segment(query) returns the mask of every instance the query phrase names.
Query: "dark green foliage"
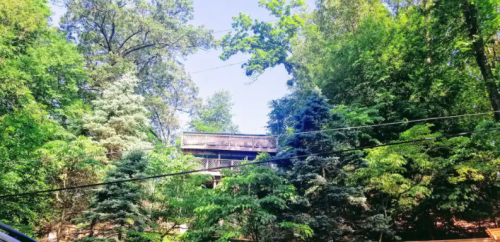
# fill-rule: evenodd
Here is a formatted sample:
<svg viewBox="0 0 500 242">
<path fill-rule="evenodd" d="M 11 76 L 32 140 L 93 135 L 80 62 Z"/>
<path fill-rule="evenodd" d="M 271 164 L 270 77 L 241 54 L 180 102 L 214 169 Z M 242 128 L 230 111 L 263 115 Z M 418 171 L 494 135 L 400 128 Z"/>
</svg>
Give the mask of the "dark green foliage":
<svg viewBox="0 0 500 242">
<path fill-rule="evenodd" d="M 117 236 L 118 240 L 122 240 L 125 233 L 130 230 L 142 231 L 145 227 L 145 218 L 144 213 L 141 208 L 141 200 L 143 197 L 143 192 L 140 185 L 135 182 L 118 183 L 106 185 L 101 189 L 95 191 L 95 195 L 89 207 L 89 211 L 83 213 L 83 218 L 75 221 L 86 223 L 90 231 L 90 235 L 92 238 L 94 226 L 101 225 L 109 225 L 114 226 L 109 231 L 105 231 L 103 235 L 109 238 Z M 111 170 L 106 174 L 105 182 L 111 182 L 119 180 L 135 178 L 145 176 L 145 172 L 148 165 L 144 152 L 140 151 L 132 151 L 116 163 L 116 169 Z"/>
<path fill-rule="evenodd" d="M 357 166 L 360 158 L 355 154 L 336 155 L 331 153 L 335 149 L 347 146 L 347 132 L 339 131 L 330 131 L 316 132 L 328 127 L 332 122 L 340 120 L 341 116 L 331 114 L 331 107 L 325 98 L 315 91 L 305 101 L 304 107 L 294 115 L 294 133 L 290 134 L 283 151 L 280 156 L 285 157 L 291 157 L 290 161 L 280 164 L 286 170 L 285 177 L 297 188 L 298 196 L 296 201 L 283 216 L 295 222 L 309 225 L 315 231 L 311 241 L 350 241 L 364 238 L 360 231 L 363 225 L 361 221 L 368 210 L 362 190 L 356 186 L 349 186 L 346 182 L 348 171 L 344 170 L 344 166 Z"/>
</svg>

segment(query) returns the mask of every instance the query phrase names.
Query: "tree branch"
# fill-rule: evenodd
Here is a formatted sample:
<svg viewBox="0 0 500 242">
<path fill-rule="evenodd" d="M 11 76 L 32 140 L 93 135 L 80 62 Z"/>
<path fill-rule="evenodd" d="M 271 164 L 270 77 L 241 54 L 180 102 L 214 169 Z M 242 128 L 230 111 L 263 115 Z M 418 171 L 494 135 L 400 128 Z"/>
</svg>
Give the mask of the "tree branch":
<svg viewBox="0 0 500 242">
<path fill-rule="evenodd" d="M 146 48 L 156 46 L 155 42 L 150 44 L 143 45 L 132 47 L 126 50 L 122 56 L 122 57 L 126 57 L 129 54 L 135 51 L 136 51 Z"/>
<path fill-rule="evenodd" d="M 129 36 L 122 42 L 118 48 L 119 51 L 125 44 L 125 43 L 137 34 L 141 32 L 142 32 L 142 26 L 141 29 L 138 31 L 133 33 Z"/>
<path fill-rule="evenodd" d="M 111 51 L 111 48 L 108 37 L 105 31 L 103 26 L 106 19 L 106 15 L 104 15 L 102 20 L 101 24 L 96 24 L 99 28 L 99 29 L 103 36 L 105 40 L 107 47 L 108 51 Z"/>
</svg>

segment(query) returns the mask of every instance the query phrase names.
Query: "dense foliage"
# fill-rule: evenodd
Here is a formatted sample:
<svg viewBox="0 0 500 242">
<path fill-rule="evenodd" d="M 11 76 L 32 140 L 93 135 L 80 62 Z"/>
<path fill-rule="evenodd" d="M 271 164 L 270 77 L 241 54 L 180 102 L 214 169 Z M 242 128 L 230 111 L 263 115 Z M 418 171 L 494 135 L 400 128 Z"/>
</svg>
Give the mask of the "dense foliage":
<svg viewBox="0 0 500 242">
<path fill-rule="evenodd" d="M 233 29 L 219 41 L 214 40 L 210 30 L 189 24 L 194 12 L 192 0 L 64 0 L 66 11 L 59 30 L 46 24 L 51 14 L 46 0 L 0 0 L 0 195 L 103 182 L 109 183 L 96 189 L 78 189 L 0 199 L 0 220 L 34 237 L 42 239 L 54 235 L 57 241 L 226 241 L 241 240 L 264 241 L 373 241 L 420 240 L 486 237 L 485 228 L 498 226 L 500 215 L 500 119 L 499 66 L 500 0 L 318 0 L 315 8 L 306 9 L 304 0 L 261 0 L 257 2 L 275 18 L 273 22 L 262 22 L 243 12 L 233 18 Z M 120 180 L 200 169 L 199 159 L 182 153 L 178 144 L 182 115 L 189 116 L 188 131 L 237 134 L 238 126 L 233 123 L 231 93 L 222 90 L 205 100 L 199 99 L 197 87 L 186 72 L 181 60 L 188 55 L 218 45 L 222 48 L 221 59 L 226 60 L 239 53 L 251 55 L 243 66 L 246 74 L 258 82 L 258 75 L 282 64 L 290 75 L 288 95 L 270 102 L 268 130 L 280 139 L 276 158 L 261 153 L 255 161 L 275 160 L 267 164 L 247 166 L 224 171 L 215 189 L 206 189 L 214 177 L 206 174 L 185 174 L 142 181 L 115 183 Z M 386 125 L 395 122 L 475 113 L 475 115 Z M 77 226 L 69 233 L 68 226 Z"/>
</svg>

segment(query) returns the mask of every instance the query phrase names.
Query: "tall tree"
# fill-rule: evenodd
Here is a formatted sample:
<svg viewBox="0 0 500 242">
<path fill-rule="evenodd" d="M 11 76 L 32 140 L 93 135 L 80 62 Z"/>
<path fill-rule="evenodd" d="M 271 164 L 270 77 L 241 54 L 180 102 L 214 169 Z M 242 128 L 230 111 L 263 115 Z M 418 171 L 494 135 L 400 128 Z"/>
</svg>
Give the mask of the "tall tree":
<svg viewBox="0 0 500 242">
<path fill-rule="evenodd" d="M 96 190 L 88 211 L 83 213 L 83 217 L 76 220 L 85 224 L 90 231 L 88 236 L 93 237 L 96 226 L 105 224 L 112 225 L 110 230 L 105 230 L 99 235 L 108 238 L 116 238 L 121 242 L 128 230 L 144 231 L 145 227 L 145 215 L 141 208 L 141 200 L 143 197 L 143 192 L 139 184 L 131 182 L 118 183 L 106 185 L 101 189 Z M 126 179 L 136 178 L 145 176 L 145 172 L 148 166 L 148 161 L 144 152 L 140 151 L 133 151 L 121 158 L 116 164 L 116 169 L 110 170 L 106 175 L 105 181 L 109 182 Z"/>
<path fill-rule="evenodd" d="M 69 42 L 61 35 L 47 25 L 47 20 L 50 15 L 50 10 L 45 0 L 24 0 L 16 1 L 0 0 L 0 7 L 0 95 L 0 189 L 3 194 L 19 193 L 28 191 L 48 189 L 51 185 L 48 179 L 53 171 L 46 163 L 41 162 L 38 150 L 49 141 L 73 139 L 72 135 L 64 130 L 67 109 L 81 98 L 82 88 L 87 80 L 84 68 L 83 56 L 79 54 L 75 45 Z M 50 201 L 45 197 L 7 199 L 0 201 L 0 216 L 2 221 L 30 235 L 36 232 L 35 228 L 44 216 L 50 216 Z"/>
<path fill-rule="evenodd" d="M 111 84 L 108 88 L 104 90 L 101 97 L 96 100 L 92 101 L 94 108 L 93 114 L 86 117 L 86 122 L 84 126 L 99 142 L 111 152 L 114 152 L 123 150 L 150 147 L 150 143 L 146 142 L 147 136 L 147 127 L 149 123 L 147 110 L 144 106 L 144 98 L 140 95 L 135 94 L 135 90 L 139 82 L 138 78 L 131 74 L 126 74 L 116 82 Z"/>
<path fill-rule="evenodd" d="M 239 16 L 233 17 L 233 28 L 236 33 L 230 32 L 224 36 L 222 40 L 223 52 L 219 57 L 223 60 L 227 60 L 232 56 L 238 53 L 246 53 L 251 54 L 250 59 L 242 66 L 246 71 L 246 75 L 255 77 L 261 74 L 267 69 L 283 64 L 290 75 L 295 72 L 294 62 L 290 58 L 293 52 L 292 47 L 292 41 L 297 35 L 298 29 L 304 25 L 304 21 L 297 12 L 304 11 L 305 1 L 301 0 L 284 1 L 272 0 L 260 0 L 258 5 L 269 10 L 272 16 L 278 19 L 270 22 L 256 20 L 252 20 L 250 15 L 241 13 Z"/>
<path fill-rule="evenodd" d="M 238 126 L 232 123 L 232 115 L 231 111 L 233 104 L 231 100 L 231 95 L 228 91 L 222 90 L 214 93 L 202 106 L 194 116 L 189 124 L 192 129 L 197 132 L 226 133 L 238 133 Z"/>
<path fill-rule="evenodd" d="M 359 167 L 359 157 L 355 154 L 345 154 L 333 157 L 332 150 L 344 147 L 349 147 L 348 133 L 341 131 L 321 131 L 334 121 L 341 119 L 339 115 L 332 115 L 330 106 L 325 98 L 315 91 L 306 99 L 304 107 L 294 115 L 294 132 L 290 134 L 280 155 L 285 158 L 289 157 L 290 159 L 279 164 L 287 171 L 285 175 L 296 188 L 298 194 L 297 203 L 283 216 L 293 218 L 295 222 L 309 225 L 314 231 L 313 241 L 348 241 L 365 239 L 361 228 L 369 223 L 367 208 L 362 190 L 356 186 L 348 186 L 347 181 L 348 170 L 344 170 L 344 166 Z"/>
<path fill-rule="evenodd" d="M 193 17 L 193 5 L 192 0 L 157 0 L 153 1 L 141 0 L 114 0 L 110 1 L 98 0 L 66 0 L 67 12 L 63 18 L 61 26 L 68 31 L 69 37 L 76 38 L 80 49 L 87 59 L 87 66 L 91 71 L 93 85 L 103 88 L 107 82 L 113 82 L 117 76 L 133 69 L 140 73 L 154 63 L 163 59 L 172 59 L 192 53 L 201 48 L 210 48 L 212 39 L 210 32 L 203 28 L 187 24 Z"/>
<path fill-rule="evenodd" d="M 151 114 L 152 123 L 161 140 L 167 144 L 171 144 L 172 138 L 181 127 L 179 118 L 180 114 L 194 114 L 201 102 L 198 96 L 198 87 L 185 72 L 183 67 L 179 63 L 173 62 L 162 62 L 155 63 L 155 64 L 141 75 L 142 81 L 139 86 L 139 91 L 145 98 L 145 102 Z"/>
<path fill-rule="evenodd" d="M 451 2 L 441 1 L 436 1 L 436 11 L 432 12 L 443 22 L 448 23 L 453 20 L 453 26 L 461 32 L 454 32 L 456 38 L 466 37 L 469 46 L 468 51 L 473 56 L 480 71 L 491 106 L 494 111 L 500 111 L 500 95 L 498 91 L 497 81 L 498 77 L 494 75 L 490 62 L 486 53 L 485 49 L 489 47 L 485 40 L 496 38 L 498 40 L 498 34 L 496 30 L 500 29 L 497 23 L 500 16 L 495 9 L 499 7 L 497 1 L 476 1 L 464 0 Z M 495 120 L 500 121 L 500 112 L 494 112 Z"/>
</svg>

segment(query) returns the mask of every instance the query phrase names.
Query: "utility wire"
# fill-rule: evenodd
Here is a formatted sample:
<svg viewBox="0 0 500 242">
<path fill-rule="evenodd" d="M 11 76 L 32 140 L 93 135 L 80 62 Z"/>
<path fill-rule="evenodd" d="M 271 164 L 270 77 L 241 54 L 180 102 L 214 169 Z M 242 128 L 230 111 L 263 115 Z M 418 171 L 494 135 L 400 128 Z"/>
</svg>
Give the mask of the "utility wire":
<svg viewBox="0 0 500 242">
<path fill-rule="evenodd" d="M 234 29 L 226 29 L 224 30 L 220 30 L 213 32 L 214 34 L 217 33 L 228 32 Z M 277 21 L 279 20 L 275 20 L 271 21 L 267 21 L 264 23 L 272 23 Z"/>
<path fill-rule="evenodd" d="M 302 132 L 296 132 L 289 135 L 292 135 L 307 133 L 325 132 L 343 130 L 358 129 L 365 128 L 386 126 L 411 123 L 427 121 L 433 120 L 446 119 L 458 118 L 483 115 L 500 112 L 500 111 L 491 111 L 487 112 L 458 115 L 428 118 L 415 120 L 401 121 L 389 123 L 376 124 L 341 128 L 310 131 Z M 72 158 L 81 158 L 98 156 L 107 155 L 119 154 L 130 151 L 132 150 L 124 150 L 122 151 L 109 152 L 103 153 L 89 154 L 85 154 L 74 156 L 65 156 L 54 158 L 49 158 L 29 160 L 22 160 L 16 162 L 33 162 L 59 159 Z M 145 149 L 135 149 L 138 150 L 146 151 L 151 150 L 156 150 L 153 148 L 147 148 Z M 278 135 L 269 135 L 267 136 L 279 137 L 287 134 L 282 134 Z M 167 146 L 161 148 L 172 148 L 177 146 Z"/>
<path fill-rule="evenodd" d="M 491 129 L 481 130 L 476 131 L 464 132 L 448 135 L 441 135 L 441 136 L 418 139 L 389 143 L 378 145 L 358 147 L 347 149 L 303 155 L 300 155 L 288 157 L 275 158 L 268 160 L 234 165 L 222 166 L 206 169 L 202 169 L 179 172 L 152 176 L 142 177 L 120 180 L 98 183 L 82 185 L 70 187 L 38 191 L 5 195 L 1 195 L 0 199 L 20 196 L 33 195 L 69 190 L 72 190 L 105 185 L 116 184 L 126 182 L 140 181 L 167 177 L 172 176 L 189 174 L 202 172 L 206 171 L 240 167 L 252 165 L 256 165 L 278 161 L 319 155 L 340 153 L 354 151 L 361 151 L 367 149 L 390 146 L 434 140 L 446 138 L 464 136 L 470 134 L 486 132 L 500 130 L 500 128 L 495 128 Z"/>
<path fill-rule="evenodd" d="M 244 62 L 233 63 L 228 65 L 222 66 L 217 67 L 203 70 L 192 72 L 189 74 L 195 74 L 209 71 L 223 68 L 236 65 L 246 63 L 246 61 L 242 61 Z"/>
<path fill-rule="evenodd" d="M 242 62 L 234 63 L 227 65 L 221 66 L 209 69 L 203 70 L 192 72 L 189 74 L 195 74 L 209 71 L 219 69 L 236 65 L 246 63 L 246 61 Z M 213 32 L 214 34 L 217 33 L 228 32 L 234 29 L 226 29 L 224 30 L 220 30 Z M 272 21 L 267 21 L 264 23 L 272 23 L 277 21 L 279 20 L 276 20 Z"/>
<path fill-rule="evenodd" d="M 419 122 L 435 120 L 446 119 L 458 118 L 476 116 L 480 116 L 500 112 L 500 110 L 496 111 L 492 111 L 480 113 L 457 115 L 438 117 L 434 117 L 421 119 L 402 121 L 387 123 L 368 125 L 357 126 L 351 127 L 347 127 L 331 129 L 327 129 L 311 131 L 301 132 L 292 133 L 291 135 L 306 133 L 313 133 L 322 132 L 333 131 L 346 130 L 357 129 L 374 127 L 391 126 L 389 125 L 405 124 Z M 278 137 L 286 135 L 287 134 L 281 134 L 279 135 L 268 135 L 270 136 L 274 136 Z"/>
</svg>

